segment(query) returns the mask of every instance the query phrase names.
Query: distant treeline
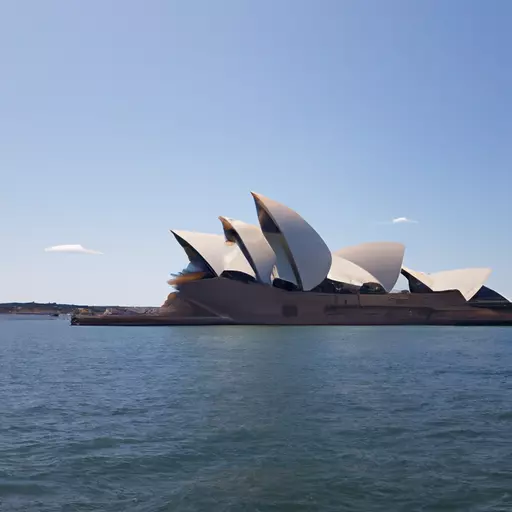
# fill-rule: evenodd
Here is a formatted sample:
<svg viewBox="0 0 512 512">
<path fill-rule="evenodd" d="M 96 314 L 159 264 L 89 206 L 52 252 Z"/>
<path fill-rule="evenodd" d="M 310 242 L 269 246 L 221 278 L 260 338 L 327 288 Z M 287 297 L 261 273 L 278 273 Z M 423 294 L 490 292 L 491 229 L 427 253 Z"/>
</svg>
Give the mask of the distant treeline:
<svg viewBox="0 0 512 512">
<path fill-rule="evenodd" d="M 95 312 L 102 312 L 111 306 L 92 306 L 73 304 L 47 303 L 27 302 L 29 303 L 13 302 L 8 303 L 0 303 L 0 313 L 14 313 L 37 312 L 50 312 L 66 314 L 71 313 L 76 309 L 85 308 Z"/>
</svg>

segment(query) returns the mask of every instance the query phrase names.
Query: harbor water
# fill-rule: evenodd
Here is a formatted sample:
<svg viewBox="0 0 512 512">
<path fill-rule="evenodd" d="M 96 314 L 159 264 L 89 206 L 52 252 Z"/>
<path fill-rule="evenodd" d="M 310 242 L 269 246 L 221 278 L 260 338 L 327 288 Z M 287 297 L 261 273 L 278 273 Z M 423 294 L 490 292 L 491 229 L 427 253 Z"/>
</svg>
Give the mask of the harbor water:
<svg viewBox="0 0 512 512">
<path fill-rule="evenodd" d="M 106 512 L 279 511 L 388 512 L 439 511 L 512 511 L 512 328 L 352 327 L 72 327 L 63 319 L 4 316 L 0 318 L 0 508 L 1 512 L 98 511 Z"/>
</svg>

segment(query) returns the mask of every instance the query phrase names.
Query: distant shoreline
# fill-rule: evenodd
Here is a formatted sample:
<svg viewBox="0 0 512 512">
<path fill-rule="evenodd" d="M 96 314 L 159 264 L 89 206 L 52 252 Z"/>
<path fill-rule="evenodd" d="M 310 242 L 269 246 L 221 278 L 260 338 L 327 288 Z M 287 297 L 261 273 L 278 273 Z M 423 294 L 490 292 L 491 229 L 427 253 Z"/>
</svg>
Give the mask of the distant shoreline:
<svg viewBox="0 0 512 512">
<path fill-rule="evenodd" d="M 13 302 L 9 303 L 0 303 L 0 315 L 38 315 L 43 316 L 48 315 L 52 316 L 63 315 L 71 315 L 81 310 L 89 314 L 100 315 L 108 311 L 130 311 L 136 313 L 144 313 L 148 311 L 152 311 L 159 308 L 154 306 L 150 307 L 144 307 L 114 306 L 110 305 L 106 306 L 95 306 L 76 304 L 54 303 L 46 303 L 28 302 L 24 303 L 18 302 Z"/>
<path fill-rule="evenodd" d="M 78 309 L 87 309 L 96 313 L 104 313 L 108 308 L 119 307 L 117 306 L 92 306 L 72 304 L 48 303 L 41 303 L 31 302 L 25 303 L 13 302 L 11 303 L 0 303 L 0 314 L 20 314 L 29 315 L 27 314 L 40 315 L 71 314 Z"/>
</svg>

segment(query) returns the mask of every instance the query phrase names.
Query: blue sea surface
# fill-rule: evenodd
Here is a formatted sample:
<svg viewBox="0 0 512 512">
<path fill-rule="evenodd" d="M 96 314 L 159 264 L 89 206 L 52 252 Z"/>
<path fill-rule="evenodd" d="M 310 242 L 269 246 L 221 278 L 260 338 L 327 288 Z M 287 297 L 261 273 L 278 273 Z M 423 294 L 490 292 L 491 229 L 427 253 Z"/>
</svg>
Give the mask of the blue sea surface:
<svg viewBox="0 0 512 512">
<path fill-rule="evenodd" d="M 142 511 L 146 512 L 255 511 L 411 512 L 416 511 L 512 511 L 512 328 L 398 327 L 172 327 L 166 328 L 72 327 L 63 319 L 0 317 L 0 511 Z"/>
</svg>

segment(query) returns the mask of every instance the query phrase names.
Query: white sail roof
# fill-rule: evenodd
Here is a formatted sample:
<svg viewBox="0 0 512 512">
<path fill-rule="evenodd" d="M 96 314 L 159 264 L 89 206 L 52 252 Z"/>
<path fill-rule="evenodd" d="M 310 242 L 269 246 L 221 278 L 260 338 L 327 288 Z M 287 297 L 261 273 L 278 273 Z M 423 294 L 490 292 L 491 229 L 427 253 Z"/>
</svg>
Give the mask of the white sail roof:
<svg viewBox="0 0 512 512">
<path fill-rule="evenodd" d="M 331 268 L 327 277 L 332 280 L 338 282 L 361 286 L 366 283 L 376 283 L 381 284 L 374 276 L 362 268 L 348 260 L 334 254 L 333 253 Z"/>
<path fill-rule="evenodd" d="M 438 291 L 459 290 L 466 300 L 470 300 L 481 288 L 492 272 L 491 268 L 472 268 L 451 270 L 428 274 L 416 271 L 403 267 L 405 271 L 427 286 L 433 291 Z"/>
<path fill-rule="evenodd" d="M 264 235 L 277 257 L 277 268 L 280 278 L 290 280 L 292 275 L 299 288 L 305 290 L 311 290 L 322 282 L 330 271 L 332 260 L 331 252 L 319 234 L 296 212 L 283 204 L 256 193 L 251 192 L 255 201 L 259 222 Z"/>
<path fill-rule="evenodd" d="M 388 292 L 392 290 L 400 274 L 405 250 L 405 245 L 395 242 L 371 242 L 343 248 L 335 252 L 334 254 L 350 261 L 373 275 L 383 287 Z"/>
<path fill-rule="evenodd" d="M 224 271 L 232 271 L 241 272 L 255 278 L 256 276 L 254 271 L 238 245 L 234 244 L 231 246 L 227 246 L 226 253 L 224 259 Z"/>
<path fill-rule="evenodd" d="M 219 276 L 226 270 L 236 271 L 245 273 L 254 277 L 254 272 L 237 244 L 231 244 L 227 243 L 223 235 L 206 233 L 202 233 L 178 230 L 171 230 L 176 239 L 184 249 L 191 262 L 198 258 L 200 258 L 214 275 Z"/>
<path fill-rule="evenodd" d="M 276 255 L 269 244 L 259 226 L 253 225 L 237 220 L 221 216 L 219 219 L 222 223 L 226 239 L 233 241 L 239 246 L 241 251 L 252 268 L 257 280 L 263 283 L 270 284 L 272 280 L 272 271 L 276 263 Z"/>
<path fill-rule="evenodd" d="M 427 287 L 433 292 L 433 281 L 430 274 L 425 273 L 420 271 L 416 271 L 404 266 L 403 265 L 401 270 L 404 275 L 408 278 L 409 276 L 415 279 Z"/>
</svg>

